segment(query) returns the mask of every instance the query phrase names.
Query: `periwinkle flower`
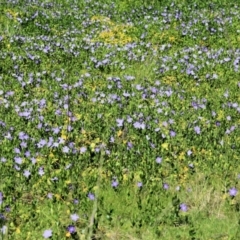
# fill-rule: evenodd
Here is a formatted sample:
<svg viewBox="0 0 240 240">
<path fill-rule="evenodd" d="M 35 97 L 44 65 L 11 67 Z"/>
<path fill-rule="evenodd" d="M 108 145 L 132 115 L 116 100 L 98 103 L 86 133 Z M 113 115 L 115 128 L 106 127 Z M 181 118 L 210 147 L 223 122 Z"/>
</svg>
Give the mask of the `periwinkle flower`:
<svg viewBox="0 0 240 240">
<path fill-rule="evenodd" d="M 171 137 L 175 137 L 176 136 L 176 132 L 172 130 L 170 130 L 170 135 Z"/>
<path fill-rule="evenodd" d="M 37 143 L 37 147 L 40 148 L 44 147 L 47 143 L 48 142 L 44 139 L 42 139 Z"/>
<path fill-rule="evenodd" d="M 4 196 L 3 198 L 3 194 L 4 193 L 0 192 L 0 206 L 2 204 L 3 200 Z"/>
<path fill-rule="evenodd" d="M 47 196 L 50 200 L 51 199 L 53 198 L 53 194 L 52 193 L 48 193 Z"/>
<path fill-rule="evenodd" d="M 85 153 L 87 151 L 87 147 L 84 146 L 80 148 L 80 153 Z"/>
<path fill-rule="evenodd" d="M 235 197 L 236 196 L 238 191 L 237 190 L 234 186 L 233 188 L 229 189 L 229 195 L 233 197 Z"/>
<path fill-rule="evenodd" d="M 164 189 L 167 190 L 169 189 L 169 185 L 166 183 L 164 183 L 163 186 Z"/>
<path fill-rule="evenodd" d="M 68 146 L 64 146 L 62 149 L 63 153 L 69 153 L 70 150 Z"/>
<path fill-rule="evenodd" d="M 145 129 L 146 125 L 143 123 L 141 123 L 137 121 L 138 122 L 136 122 L 132 125 L 134 125 L 134 128 L 139 129 Z"/>
<path fill-rule="evenodd" d="M 118 182 L 115 178 L 112 182 L 111 186 L 115 188 L 120 184 Z"/>
<path fill-rule="evenodd" d="M 133 144 L 130 142 L 128 142 L 127 145 L 127 150 L 131 150 L 129 149 L 133 148 Z"/>
<path fill-rule="evenodd" d="M 23 176 L 24 175 L 27 179 L 31 174 L 29 170 L 28 170 L 24 170 Z"/>
<path fill-rule="evenodd" d="M 20 154 L 21 153 L 19 148 L 14 148 L 14 152 L 18 154 Z"/>
<path fill-rule="evenodd" d="M 188 210 L 188 208 L 186 204 L 185 203 L 181 203 L 183 204 L 180 204 L 180 210 L 184 212 L 187 212 Z"/>
<path fill-rule="evenodd" d="M 74 199 L 73 202 L 76 206 L 79 202 L 79 200 L 78 199 Z"/>
<path fill-rule="evenodd" d="M 74 234 L 76 231 L 75 227 L 73 225 L 69 225 L 67 228 L 67 229 L 70 234 Z"/>
<path fill-rule="evenodd" d="M 60 132 L 60 128 L 58 127 L 53 127 L 52 130 L 54 134 L 58 134 Z"/>
<path fill-rule="evenodd" d="M 39 175 L 43 176 L 44 175 L 44 171 L 43 167 L 40 167 L 38 171 Z"/>
<path fill-rule="evenodd" d="M 195 134 L 200 134 L 201 132 L 200 127 L 199 126 L 195 126 L 194 129 L 194 131 L 197 133 Z"/>
<path fill-rule="evenodd" d="M 95 195 L 92 193 L 88 193 L 88 198 L 91 200 L 95 200 Z"/>
<path fill-rule="evenodd" d="M 191 168 L 194 168 L 194 164 L 192 163 L 191 162 L 188 166 Z"/>
<path fill-rule="evenodd" d="M 79 217 L 76 213 L 74 214 L 73 214 L 70 216 L 72 220 L 72 221 L 76 222 L 79 218 Z"/>
<path fill-rule="evenodd" d="M 187 154 L 189 157 L 192 153 L 192 151 L 190 150 L 189 151 L 188 149 Z"/>
<path fill-rule="evenodd" d="M 52 230 L 50 229 L 46 230 L 45 230 L 43 234 L 43 236 L 46 240 L 46 238 L 50 238 L 52 235 Z"/>
<path fill-rule="evenodd" d="M 156 161 L 159 165 L 162 161 L 162 158 L 161 157 L 157 157 L 156 160 Z"/>
<path fill-rule="evenodd" d="M 21 148 L 27 148 L 27 143 L 23 141 L 20 143 Z"/>
<path fill-rule="evenodd" d="M 117 125 L 118 127 L 122 127 L 123 125 L 124 119 L 116 119 Z"/>
<path fill-rule="evenodd" d="M 17 156 L 18 157 L 14 157 L 15 162 L 20 165 L 22 164 L 22 158 Z"/>
<path fill-rule="evenodd" d="M 110 143 L 114 143 L 115 141 L 114 137 L 112 135 L 110 138 L 110 142 L 109 140 Z"/>
<path fill-rule="evenodd" d="M 2 234 L 6 234 L 7 233 L 7 229 L 8 229 L 6 225 L 4 225 L 1 229 L 0 227 L 0 232 L 2 232 Z"/>
<path fill-rule="evenodd" d="M 150 144 L 151 148 L 155 148 L 155 143 L 154 145 L 151 141 Z"/>
</svg>

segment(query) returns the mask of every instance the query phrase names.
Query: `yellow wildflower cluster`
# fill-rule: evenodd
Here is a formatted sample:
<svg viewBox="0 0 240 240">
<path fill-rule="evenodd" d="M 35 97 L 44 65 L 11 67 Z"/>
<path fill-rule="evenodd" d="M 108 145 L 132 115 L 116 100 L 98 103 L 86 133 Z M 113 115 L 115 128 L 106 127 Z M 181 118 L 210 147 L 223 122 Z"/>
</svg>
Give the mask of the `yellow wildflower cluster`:
<svg viewBox="0 0 240 240">
<path fill-rule="evenodd" d="M 178 176 L 179 178 L 179 182 L 180 184 L 184 184 L 186 181 L 188 177 L 188 174 L 189 168 L 185 166 L 181 171 Z"/>
<path fill-rule="evenodd" d="M 101 32 L 99 34 L 97 38 L 93 39 L 93 41 L 99 41 L 99 40 L 109 44 L 116 45 L 124 45 L 128 43 L 133 42 L 135 39 L 127 34 L 127 31 L 131 30 L 133 28 L 131 25 L 117 24 L 113 23 L 109 18 L 102 16 L 93 16 L 91 20 L 93 22 L 99 22 L 103 24 L 107 25 L 108 29 Z"/>
<path fill-rule="evenodd" d="M 177 82 L 177 80 L 175 76 L 166 76 L 162 78 L 162 82 L 165 84 L 170 85 L 175 85 Z"/>
</svg>

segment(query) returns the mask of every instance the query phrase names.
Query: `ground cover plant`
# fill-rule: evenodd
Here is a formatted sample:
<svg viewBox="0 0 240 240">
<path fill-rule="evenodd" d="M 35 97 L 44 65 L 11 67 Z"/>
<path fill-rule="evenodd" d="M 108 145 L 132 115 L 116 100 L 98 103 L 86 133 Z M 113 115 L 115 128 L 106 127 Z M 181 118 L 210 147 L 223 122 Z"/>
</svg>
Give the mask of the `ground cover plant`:
<svg viewBox="0 0 240 240">
<path fill-rule="evenodd" d="M 135 1 L 92 0 L 78 1 L 40 1 L 2 0 L 0 7 L 0 200 L 0 239 L 157 239 L 240 239 L 240 201 L 240 174 L 239 164 L 240 154 L 240 80 L 239 73 L 240 51 L 240 5 L 234 1 Z"/>
</svg>

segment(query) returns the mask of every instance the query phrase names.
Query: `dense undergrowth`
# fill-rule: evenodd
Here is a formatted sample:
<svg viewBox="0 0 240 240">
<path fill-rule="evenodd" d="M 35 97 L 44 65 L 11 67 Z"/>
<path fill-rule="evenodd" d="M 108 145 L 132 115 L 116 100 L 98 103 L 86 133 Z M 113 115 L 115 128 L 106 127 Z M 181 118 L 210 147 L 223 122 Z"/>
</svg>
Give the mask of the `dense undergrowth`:
<svg viewBox="0 0 240 240">
<path fill-rule="evenodd" d="M 240 4 L 228 1 L 194 1 L 97 1 L 24 1 L 2 0 L 0 11 L 0 165 L 1 172 L 0 193 L 0 239 L 39 239 L 43 238 L 60 239 L 204 239 L 239 239 L 239 199 L 240 120 L 239 73 L 240 51 Z"/>
</svg>

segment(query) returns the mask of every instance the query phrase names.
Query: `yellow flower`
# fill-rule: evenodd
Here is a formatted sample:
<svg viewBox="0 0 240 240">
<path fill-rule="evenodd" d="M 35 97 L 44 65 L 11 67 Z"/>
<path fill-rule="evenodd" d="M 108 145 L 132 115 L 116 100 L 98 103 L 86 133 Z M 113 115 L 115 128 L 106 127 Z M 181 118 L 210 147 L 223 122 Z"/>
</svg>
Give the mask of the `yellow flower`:
<svg viewBox="0 0 240 240">
<path fill-rule="evenodd" d="M 168 145 L 170 144 L 166 143 L 163 143 L 161 146 L 163 149 L 168 150 Z"/>
<path fill-rule="evenodd" d="M 60 200 L 61 196 L 59 194 L 55 194 L 56 199 L 59 200 Z"/>
<path fill-rule="evenodd" d="M 67 232 L 66 235 L 66 237 L 71 237 L 71 233 L 69 232 Z"/>
<path fill-rule="evenodd" d="M 183 152 L 182 151 L 179 155 L 179 160 L 181 160 L 185 159 L 185 153 Z"/>
<path fill-rule="evenodd" d="M 70 184 L 71 182 L 71 180 L 67 180 L 66 179 L 65 184 Z"/>
<path fill-rule="evenodd" d="M 123 174 L 123 181 L 127 181 L 128 179 L 128 175 L 127 174 Z"/>
<path fill-rule="evenodd" d="M 63 133 L 62 132 L 61 138 L 65 140 L 67 139 L 67 135 L 66 135 Z"/>
<path fill-rule="evenodd" d="M 169 41 L 171 42 L 175 42 L 176 38 L 172 36 L 173 37 L 169 37 Z"/>
<path fill-rule="evenodd" d="M 228 196 L 228 194 L 226 193 L 224 194 L 223 194 L 222 198 L 223 200 L 227 198 Z"/>
<path fill-rule="evenodd" d="M 118 138 L 119 137 L 122 136 L 122 132 L 123 133 L 120 129 L 117 133 Z"/>
</svg>

